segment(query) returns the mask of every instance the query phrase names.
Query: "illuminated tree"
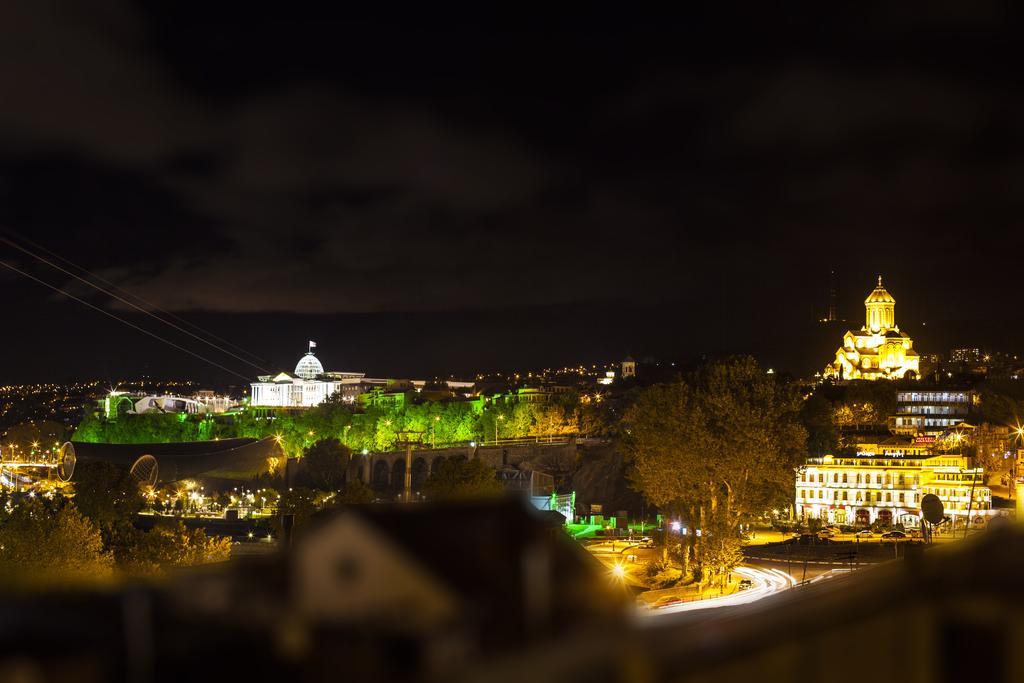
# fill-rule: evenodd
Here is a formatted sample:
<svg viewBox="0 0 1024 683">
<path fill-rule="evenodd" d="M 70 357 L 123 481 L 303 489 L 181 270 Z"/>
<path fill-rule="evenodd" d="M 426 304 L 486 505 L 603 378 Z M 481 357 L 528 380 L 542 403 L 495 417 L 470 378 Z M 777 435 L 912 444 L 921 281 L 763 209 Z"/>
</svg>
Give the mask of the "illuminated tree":
<svg viewBox="0 0 1024 683">
<path fill-rule="evenodd" d="M 691 556 L 697 563 L 697 571 L 718 575 L 732 566 L 703 567 L 706 561 L 722 562 L 738 556 L 740 521 L 759 514 L 790 495 L 796 469 L 805 459 L 807 435 L 797 418 L 801 400 L 794 389 L 779 383 L 749 357 L 707 364 L 682 382 L 650 387 L 641 393 L 625 415 L 623 443 L 631 463 L 630 478 L 647 499 L 672 514 L 682 514 L 702 535 L 691 534 Z M 710 548 L 704 530 L 711 532 L 715 542 Z"/>
<path fill-rule="evenodd" d="M 99 578 L 110 574 L 113 561 L 109 553 L 104 552 L 102 537 L 94 524 L 77 510 L 73 503 L 67 503 L 55 510 L 47 507 L 38 499 L 21 499 L 0 522 L 0 563 L 5 575 L 29 581 L 45 581 Z"/>
<path fill-rule="evenodd" d="M 495 470 L 478 459 L 468 460 L 452 457 L 436 463 L 431 473 L 424 483 L 423 490 L 429 500 L 446 500 L 491 497 L 501 494 L 503 489 L 501 483 L 497 481 Z"/>
<path fill-rule="evenodd" d="M 226 561 L 231 556 L 231 541 L 230 537 L 209 536 L 200 528 L 189 529 L 180 521 L 175 524 L 159 524 L 149 531 L 130 529 L 122 536 L 114 550 L 119 568 L 131 574 L 160 574 L 171 568 Z"/>
</svg>

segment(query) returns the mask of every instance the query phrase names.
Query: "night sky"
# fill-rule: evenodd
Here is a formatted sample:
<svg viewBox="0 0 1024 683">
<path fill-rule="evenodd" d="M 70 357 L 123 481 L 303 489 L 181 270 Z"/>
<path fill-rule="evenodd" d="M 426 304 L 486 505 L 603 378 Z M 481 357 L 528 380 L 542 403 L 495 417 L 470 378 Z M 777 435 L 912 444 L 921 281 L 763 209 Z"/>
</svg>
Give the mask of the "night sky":
<svg viewBox="0 0 1024 683">
<path fill-rule="evenodd" d="M 896 318 L 924 353 L 968 343 L 1005 351 L 1024 348 L 1020 278 L 1024 192 L 1024 91 L 1019 70 L 1019 25 L 983 2 L 939 10 L 851 7 L 847 15 L 759 11 L 665 16 L 591 12 L 470 17 L 302 14 L 210 13 L 212 3 L 69 4 L 60 16 L 38 0 L 11 0 L 0 7 L 0 224 L 9 239 L 26 239 L 253 353 L 265 368 L 291 368 L 313 338 L 327 368 L 401 377 L 614 360 L 626 355 L 689 359 L 705 354 L 751 352 L 766 364 L 800 373 L 822 369 L 840 342 L 841 330 L 822 328 L 829 270 L 837 271 L 840 314 L 862 325 L 864 300 L 880 272 L 897 301 Z M 0 270 L 4 299 L 0 383 L 124 377 L 145 373 L 211 382 L 242 381 L 8 271 Z M 249 377 L 258 370 L 142 316 L 2 244 L 0 258 Z"/>
</svg>

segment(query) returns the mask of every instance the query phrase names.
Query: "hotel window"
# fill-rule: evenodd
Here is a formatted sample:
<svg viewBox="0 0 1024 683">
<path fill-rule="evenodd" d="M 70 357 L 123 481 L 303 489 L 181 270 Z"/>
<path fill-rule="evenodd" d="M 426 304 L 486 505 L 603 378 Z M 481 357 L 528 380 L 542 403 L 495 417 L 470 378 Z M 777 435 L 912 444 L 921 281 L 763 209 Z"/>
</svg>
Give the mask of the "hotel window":
<svg viewBox="0 0 1024 683">
<path fill-rule="evenodd" d="M 818 482 L 820 483 L 824 483 L 824 475 L 821 473 L 819 473 L 818 476 Z"/>
<path fill-rule="evenodd" d="M 848 477 L 846 472 L 845 471 L 842 475 L 842 482 L 844 483 L 848 483 Z"/>
</svg>

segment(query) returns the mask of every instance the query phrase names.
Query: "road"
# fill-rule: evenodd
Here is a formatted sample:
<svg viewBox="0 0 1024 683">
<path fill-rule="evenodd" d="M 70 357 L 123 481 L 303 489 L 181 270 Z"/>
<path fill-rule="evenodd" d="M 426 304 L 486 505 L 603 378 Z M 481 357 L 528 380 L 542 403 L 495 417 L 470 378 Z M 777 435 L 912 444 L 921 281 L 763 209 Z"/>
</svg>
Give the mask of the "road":
<svg viewBox="0 0 1024 683">
<path fill-rule="evenodd" d="M 793 577 L 778 569 L 765 569 L 748 566 L 735 568 L 734 572 L 742 577 L 751 581 L 751 588 L 721 597 L 679 603 L 657 608 L 641 610 L 641 614 L 646 617 L 674 614 L 685 612 L 735 606 L 750 603 L 794 586 L 797 582 Z"/>
</svg>

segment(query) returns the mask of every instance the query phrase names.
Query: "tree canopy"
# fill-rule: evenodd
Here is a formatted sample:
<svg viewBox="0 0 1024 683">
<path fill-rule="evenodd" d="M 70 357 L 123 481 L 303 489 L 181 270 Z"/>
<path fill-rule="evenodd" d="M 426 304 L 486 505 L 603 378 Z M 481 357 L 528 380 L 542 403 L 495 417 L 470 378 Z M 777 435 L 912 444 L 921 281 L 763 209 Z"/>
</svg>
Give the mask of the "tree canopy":
<svg viewBox="0 0 1024 683">
<path fill-rule="evenodd" d="M 496 477 L 495 470 L 478 459 L 466 459 L 452 457 L 435 463 L 433 470 L 424 483 L 423 490 L 429 500 L 448 500 L 467 499 L 496 496 L 501 494 L 503 487 Z"/>
<path fill-rule="evenodd" d="M 138 484 L 131 476 L 128 470 L 108 462 L 98 461 L 81 463 L 76 466 L 73 480 L 75 493 L 74 498 L 77 508 L 102 529 L 109 529 L 120 523 L 129 523 L 135 514 L 143 509 L 144 499 Z"/>
<path fill-rule="evenodd" d="M 102 537 L 95 525 L 78 511 L 73 503 L 67 502 L 54 509 L 37 498 L 26 498 L 6 507 L 9 511 L 0 520 L 0 566 L 5 568 L 4 574 L 28 581 L 44 581 L 104 578 L 110 575 L 113 564 L 113 557 L 104 550 Z"/>
<path fill-rule="evenodd" d="M 752 358 L 744 357 L 707 363 L 681 381 L 643 389 L 627 412 L 623 422 L 623 445 L 631 462 L 630 479 L 649 500 L 671 514 L 684 515 L 691 527 L 702 529 L 701 542 L 694 540 L 690 555 L 700 571 L 705 563 L 717 573 L 732 567 L 739 557 L 738 525 L 745 519 L 757 515 L 787 497 L 796 471 L 807 455 L 807 433 L 797 418 L 802 404 L 798 391 L 765 372 Z"/>
<path fill-rule="evenodd" d="M 351 452 L 340 440 L 333 438 L 326 438 L 318 441 L 306 449 L 304 455 L 305 466 L 304 477 L 313 488 L 325 491 L 337 491 L 343 486 L 347 467 L 351 458 Z"/>
</svg>

